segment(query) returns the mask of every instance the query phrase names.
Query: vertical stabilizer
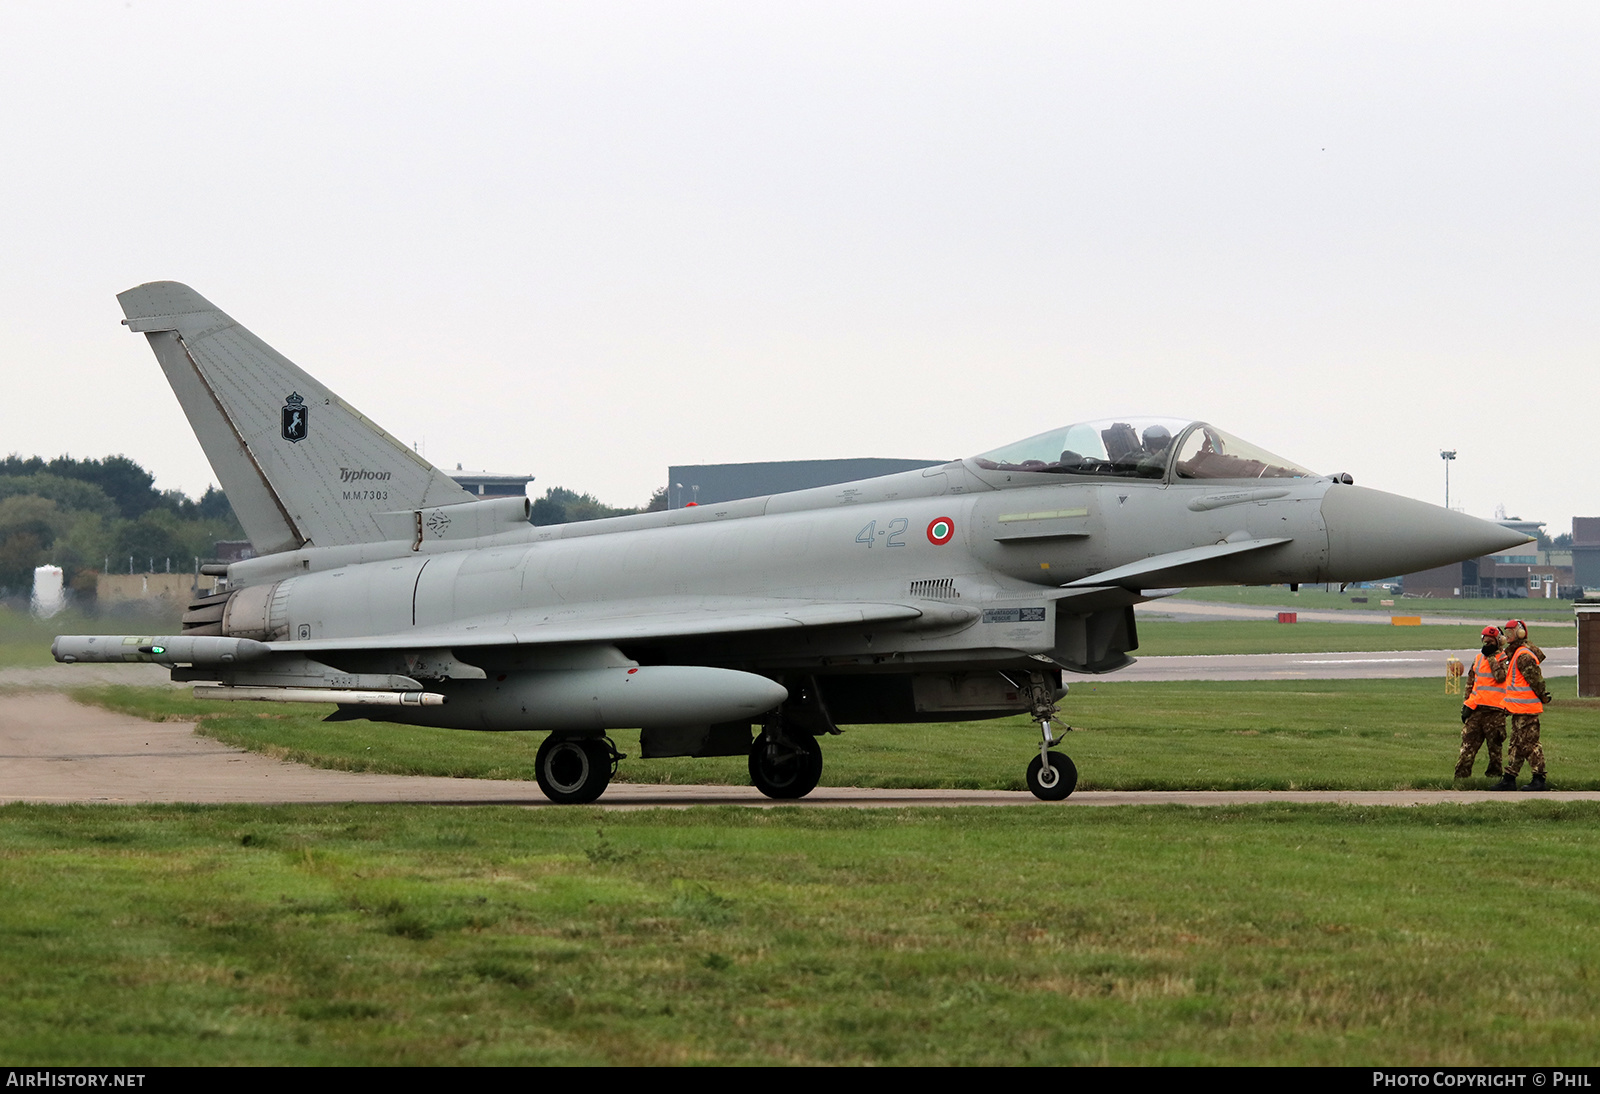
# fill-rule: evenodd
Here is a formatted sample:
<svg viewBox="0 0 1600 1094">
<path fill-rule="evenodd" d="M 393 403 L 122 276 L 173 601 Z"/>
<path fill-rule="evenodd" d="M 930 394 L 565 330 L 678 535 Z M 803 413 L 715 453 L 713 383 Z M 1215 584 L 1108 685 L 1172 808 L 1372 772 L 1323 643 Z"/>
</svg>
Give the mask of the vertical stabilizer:
<svg viewBox="0 0 1600 1094">
<path fill-rule="evenodd" d="M 386 538 L 373 517 L 381 513 L 474 501 L 464 489 L 190 288 L 176 282 L 152 282 L 118 294 L 130 329 L 145 334 L 248 537 L 259 553 L 379 541 Z"/>
</svg>

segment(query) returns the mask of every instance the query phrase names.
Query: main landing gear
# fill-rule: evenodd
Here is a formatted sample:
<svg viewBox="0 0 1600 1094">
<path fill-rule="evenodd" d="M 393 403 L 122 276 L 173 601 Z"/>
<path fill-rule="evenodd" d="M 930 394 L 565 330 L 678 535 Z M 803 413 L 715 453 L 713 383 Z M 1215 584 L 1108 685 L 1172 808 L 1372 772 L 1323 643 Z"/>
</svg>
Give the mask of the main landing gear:
<svg viewBox="0 0 1600 1094">
<path fill-rule="evenodd" d="M 791 690 L 790 698 L 769 716 L 761 732 L 752 743 L 749 755 L 749 772 L 753 785 L 768 797 L 786 800 L 799 799 L 810 793 L 819 783 L 823 767 L 823 758 L 818 736 L 840 732 L 829 713 L 816 680 L 810 676 L 786 682 Z"/>
<path fill-rule="evenodd" d="M 598 799 L 607 787 L 616 769 L 617 762 L 623 758 L 609 738 L 583 737 L 560 737 L 552 734 L 540 745 L 535 762 L 537 781 L 544 794 L 552 801 L 559 804 L 588 804 Z"/>
<path fill-rule="evenodd" d="M 1031 717 L 1039 724 L 1042 738 L 1038 756 L 1031 760 L 1026 773 L 1026 782 L 1029 790 L 1039 799 L 1047 801 L 1060 801 L 1066 799 L 1075 789 L 1078 779 L 1077 770 L 1071 759 L 1062 753 L 1051 751 L 1051 747 L 1057 743 L 1051 732 L 1051 723 L 1058 713 L 1053 692 L 1042 673 L 1034 672 L 1029 674 L 1025 690 L 1029 700 Z"/>
<path fill-rule="evenodd" d="M 754 786 L 768 797 L 789 800 L 802 798 L 813 790 L 819 782 L 823 766 L 822 750 L 813 735 L 798 730 L 785 728 L 781 722 L 769 726 L 754 739 L 749 756 L 749 773 Z"/>
</svg>

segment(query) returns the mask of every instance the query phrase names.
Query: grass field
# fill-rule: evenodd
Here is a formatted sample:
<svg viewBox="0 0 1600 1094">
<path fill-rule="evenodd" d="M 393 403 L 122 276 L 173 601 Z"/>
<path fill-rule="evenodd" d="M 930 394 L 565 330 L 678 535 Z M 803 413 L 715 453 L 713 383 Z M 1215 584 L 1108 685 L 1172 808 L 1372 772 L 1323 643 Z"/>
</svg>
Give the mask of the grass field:
<svg viewBox="0 0 1600 1094">
<path fill-rule="evenodd" d="M 1546 802 L 1414 809 L 1261 806 L 1229 809 L 696 810 L 629 812 L 440 807 L 0 807 L 6 899 L 0 902 L 0 1056 L 15 1066 L 202 1064 L 1227 1064 L 1594 1065 L 1600 1054 L 1600 807 Z"/>
<path fill-rule="evenodd" d="M 1211 654 L 1236 654 L 1453 650 L 1468 663 L 1479 647 L 1480 627 L 1467 625 L 1388 626 L 1331 622 L 1301 622 L 1283 625 L 1273 621 L 1165 621 L 1140 618 L 1137 627 L 1140 645 L 1136 657 Z M 1570 646 L 1576 643 L 1576 630 L 1570 625 L 1563 626 L 1548 624 L 1530 626 L 1530 640 L 1545 647 Z"/>
<path fill-rule="evenodd" d="M 1082 789 L 1380 789 L 1449 787 L 1459 745 L 1461 697 L 1444 694 L 1441 680 L 1117 683 L 1092 680 L 1075 683 L 1062 707 L 1074 727 L 1061 746 L 1080 768 Z M 200 732 L 227 743 L 299 762 L 347 770 L 531 780 L 540 733 L 475 733 L 364 722 L 320 722 L 333 707 L 196 702 L 183 691 L 98 686 L 73 692 L 80 699 L 144 717 L 201 720 Z M 854 726 L 824 741 L 823 786 L 1023 789 L 1022 772 L 1039 739 L 1033 723 L 1020 717 L 995 721 L 901 726 Z M 1553 786 L 1564 789 L 1600 789 L 1600 700 L 1570 699 L 1572 682 L 1563 679 L 1543 720 L 1543 742 Z M 620 765 L 619 781 L 747 785 L 746 760 L 734 758 L 627 760 Z M 624 754 L 639 756 L 637 731 L 611 734 Z"/>
<path fill-rule="evenodd" d="M 1571 622 L 1574 617 L 1572 600 L 1420 598 L 1407 598 L 1379 589 L 1348 589 L 1343 593 L 1325 591 L 1319 586 L 1304 586 L 1296 593 L 1281 585 L 1270 586 L 1234 586 L 1185 589 L 1180 596 L 1183 600 L 1204 600 L 1255 607 L 1280 607 L 1286 610 L 1366 610 L 1402 614 L 1461 614 L 1477 618 L 1504 620 L 1510 618 Z M 1381 605 L 1382 599 L 1394 599 L 1393 608 Z M 1354 597 L 1367 597 L 1367 603 L 1354 603 Z"/>
</svg>

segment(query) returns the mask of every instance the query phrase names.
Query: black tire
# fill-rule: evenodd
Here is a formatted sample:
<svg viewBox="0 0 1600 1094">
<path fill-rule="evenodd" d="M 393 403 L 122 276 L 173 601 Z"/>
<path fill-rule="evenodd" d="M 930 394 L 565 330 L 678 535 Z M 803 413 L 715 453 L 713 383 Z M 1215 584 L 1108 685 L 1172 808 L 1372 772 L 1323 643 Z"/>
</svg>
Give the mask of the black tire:
<svg viewBox="0 0 1600 1094">
<path fill-rule="evenodd" d="M 1039 799 L 1047 801 L 1060 801 L 1068 798 L 1077 785 L 1078 777 L 1077 769 L 1071 759 L 1063 754 L 1052 751 L 1049 755 L 1052 775 L 1056 777 L 1048 787 L 1042 781 L 1043 761 L 1036 755 L 1029 764 L 1026 775 L 1027 788 Z"/>
<path fill-rule="evenodd" d="M 603 741 L 591 738 L 556 737 L 552 735 L 541 744 L 536 757 L 536 778 L 543 793 L 553 802 L 560 804 L 586 804 L 597 800 L 608 786 L 612 771 L 611 752 Z"/>
<path fill-rule="evenodd" d="M 749 771 L 753 785 L 768 797 L 789 800 L 802 798 L 817 786 L 822 773 L 823 759 L 821 747 L 812 735 L 790 731 L 778 739 L 767 732 L 760 733 L 753 743 L 749 756 Z"/>
</svg>

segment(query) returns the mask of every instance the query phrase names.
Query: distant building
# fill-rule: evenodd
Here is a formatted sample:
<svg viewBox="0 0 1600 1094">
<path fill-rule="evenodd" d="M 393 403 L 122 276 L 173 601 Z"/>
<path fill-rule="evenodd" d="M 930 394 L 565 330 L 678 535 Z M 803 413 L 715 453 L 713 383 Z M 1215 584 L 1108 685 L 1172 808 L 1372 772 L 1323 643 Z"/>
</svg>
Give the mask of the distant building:
<svg viewBox="0 0 1600 1094">
<path fill-rule="evenodd" d="M 864 458 L 704 465 L 669 466 L 668 507 L 676 509 L 689 504 L 707 504 L 826 486 L 941 465 L 950 461 Z"/>
<path fill-rule="evenodd" d="M 1573 522 L 1571 557 L 1575 584 L 1584 589 L 1600 592 L 1600 517 L 1574 517 Z"/>
<path fill-rule="evenodd" d="M 233 541 L 217 541 L 214 545 L 214 561 L 222 563 L 232 563 L 256 557 L 254 549 L 249 540 L 235 540 Z"/>
<path fill-rule="evenodd" d="M 498 474 L 483 472 L 468 473 L 463 471 L 459 462 L 455 471 L 448 476 L 472 494 L 483 497 L 525 497 L 528 485 L 536 476 Z"/>
<path fill-rule="evenodd" d="M 1580 583 L 1573 572 L 1577 551 L 1540 549 L 1535 542 L 1492 555 L 1486 556 L 1403 576 L 1403 590 L 1406 595 L 1436 598 L 1570 598 L 1578 595 Z M 1541 533 L 1544 523 L 1511 519 L 1496 522 L 1512 530 L 1536 537 Z"/>
</svg>

